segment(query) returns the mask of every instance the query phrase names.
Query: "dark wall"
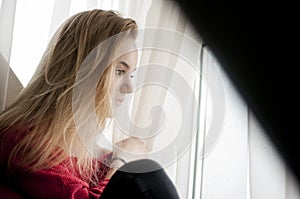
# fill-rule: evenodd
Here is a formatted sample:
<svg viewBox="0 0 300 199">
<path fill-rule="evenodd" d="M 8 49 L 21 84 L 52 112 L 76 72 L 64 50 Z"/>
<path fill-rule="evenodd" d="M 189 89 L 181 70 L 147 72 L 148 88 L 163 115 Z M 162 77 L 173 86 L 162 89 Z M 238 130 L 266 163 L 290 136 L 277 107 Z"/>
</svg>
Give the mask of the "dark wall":
<svg viewBox="0 0 300 199">
<path fill-rule="evenodd" d="M 297 50 L 297 37 L 296 30 L 300 24 L 297 16 L 296 6 L 287 1 L 282 2 L 250 1 L 243 0 L 237 1 L 226 0 L 222 2 L 212 0 L 202 1 L 174 0 L 181 7 L 200 35 L 211 49 L 237 88 L 240 93 L 263 126 L 266 132 L 300 182 L 300 164 L 298 160 L 300 157 L 300 142 L 298 138 L 299 131 L 296 124 L 300 123 L 297 118 L 299 107 L 296 94 L 300 91 L 299 86 L 297 69 L 299 65 Z"/>
</svg>

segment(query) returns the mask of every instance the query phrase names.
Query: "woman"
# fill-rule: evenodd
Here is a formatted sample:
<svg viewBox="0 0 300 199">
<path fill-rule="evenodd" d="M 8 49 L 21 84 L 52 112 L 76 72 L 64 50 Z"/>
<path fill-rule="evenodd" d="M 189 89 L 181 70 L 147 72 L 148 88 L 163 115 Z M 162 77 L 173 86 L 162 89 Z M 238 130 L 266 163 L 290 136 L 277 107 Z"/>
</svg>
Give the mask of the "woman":
<svg viewBox="0 0 300 199">
<path fill-rule="evenodd" d="M 138 29 L 135 21 L 128 18 L 122 18 L 113 11 L 93 10 L 79 13 L 69 18 L 56 33 L 49 45 L 34 76 L 28 85 L 17 98 L 0 116 L 0 139 L 1 143 L 0 154 L 2 178 L 18 191 L 21 195 L 31 198 L 130 198 L 179 198 L 176 190 L 167 176 L 157 163 L 150 160 L 125 160 L 120 152 L 106 153 L 100 148 L 97 152 L 98 156 L 91 152 L 84 137 L 78 131 L 80 125 L 76 119 L 76 115 L 85 115 L 87 104 L 94 104 L 98 127 L 104 128 L 106 119 L 112 117 L 112 108 L 121 104 L 125 95 L 134 91 L 130 82 L 130 74 L 135 68 L 137 56 L 136 50 L 123 55 L 114 60 L 109 59 L 119 50 L 125 40 L 133 41 L 135 36 L 132 31 Z M 127 37 L 115 38 L 111 44 L 102 46 L 102 51 L 96 51 L 97 59 L 93 60 L 97 67 L 91 67 L 87 73 L 96 73 L 100 67 L 101 74 L 98 82 L 95 86 L 95 96 L 88 102 L 74 105 L 74 89 L 89 78 L 85 76 L 78 80 L 78 72 L 88 65 L 85 61 L 90 55 L 97 46 L 113 36 L 125 32 Z M 144 143 L 136 138 L 128 138 L 116 144 L 124 150 L 133 153 L 147 151 Z M 99 133 L 91 131 L 83 135 L 91 140 Z M 134 172 L 140 168 L 145 168 L 152 172 L 145 173 Z"/>
</svg>

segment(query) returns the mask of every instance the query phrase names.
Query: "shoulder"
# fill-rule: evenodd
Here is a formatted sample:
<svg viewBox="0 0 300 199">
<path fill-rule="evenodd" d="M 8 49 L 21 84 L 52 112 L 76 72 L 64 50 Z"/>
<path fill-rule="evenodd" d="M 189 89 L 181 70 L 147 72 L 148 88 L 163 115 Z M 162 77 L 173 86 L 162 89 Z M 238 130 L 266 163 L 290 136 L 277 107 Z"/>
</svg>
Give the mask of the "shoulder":
<svg viewBox="0 0 300 199">
<path fill-rule="evenodd" d="M 97 186 L 93 187 L 90 186 L 89 183 L 80 178 L 79 173 L 72 168 L 71 165 L 76 162 L 76 158 L 69 157 L 60 163 L 48 169 L 44 169 L 37 171 L 33 172 L 29 172 L 25 169 L 20 169 L 11 176 L 11 180 L 13 180 L 13 184 L 24 193 L 29 196 L 33 198 L 37 197 L 42 198 L 99 198 L 106 185 L 108 181 L 102 179 Z"/>
<path fill-rule="evenodd" d="M 6 163 L 8 161 L 8 157 L 13 148 L 17 145 L 16 144 L 20 142 L 28 133 L 28 131 L 24 129 L 23 131 L 12 130 L 10 131 L 1 132 L 0 135 L 0 164 Z"/>
</svg>

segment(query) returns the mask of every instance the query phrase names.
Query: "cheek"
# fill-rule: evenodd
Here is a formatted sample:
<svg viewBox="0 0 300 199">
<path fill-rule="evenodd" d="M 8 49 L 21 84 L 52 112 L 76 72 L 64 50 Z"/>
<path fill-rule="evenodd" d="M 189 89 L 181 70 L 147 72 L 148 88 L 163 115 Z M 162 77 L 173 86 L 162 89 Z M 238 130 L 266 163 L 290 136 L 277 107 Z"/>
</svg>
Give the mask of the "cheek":
<svg viewBox="0 0 300 199">
<path fill-rule="evenodd" d="M 110 89 L 110 93 L 113 94 L 119 92 L 121 87 L 120 80 L 121 79 L 117 77 L 115 78 L 114 79 L 111 84 Z"/>
</svg>

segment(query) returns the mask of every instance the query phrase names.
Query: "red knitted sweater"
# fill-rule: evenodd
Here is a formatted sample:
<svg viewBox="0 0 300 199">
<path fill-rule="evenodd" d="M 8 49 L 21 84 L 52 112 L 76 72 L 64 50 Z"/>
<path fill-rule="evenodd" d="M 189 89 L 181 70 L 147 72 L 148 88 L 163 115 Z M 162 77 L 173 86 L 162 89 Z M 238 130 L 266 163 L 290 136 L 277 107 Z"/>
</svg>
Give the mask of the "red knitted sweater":
<svg viewBox="0 0 300 199">
<path fill-rule="evenodd" d="M 99 198 L 101 195 L 109 180 L 104 178 L 105 174 L 109 169 L 106 165 L 102 164 L 100 166 L 99 171 L 102 175 L 100 177 L 100 183 L 96 186 L 92 186 L 88 183 L 80 178 L 79 174 L 75 172 L 71 167 L 72 163 L 76 163 L 76 158 L 72 157 L 65 158 L 65 160 L 49 169 L 46 169 L 34 172 L 30 172 L 25 168 L 21 168 L 15 169 L 12 173 L 3 175 L 3 170 L 5 173 L 5 169 L 9 152 L 18 140 L 20 140 L 15 137 L 9 136 L 6 134 L 5 138 L 0 136 L 1 146 L 0 150 L 0 154 L 1 178 L 6 177 L 6 180 L 10 181 L 12 186 L 22 194 L 29 198 L 60 199 L 74 199 Z"/>
</svg>

